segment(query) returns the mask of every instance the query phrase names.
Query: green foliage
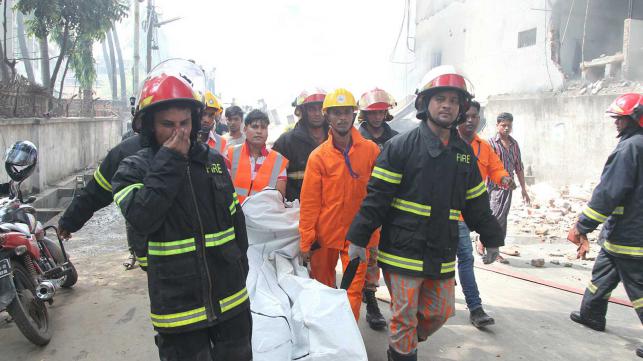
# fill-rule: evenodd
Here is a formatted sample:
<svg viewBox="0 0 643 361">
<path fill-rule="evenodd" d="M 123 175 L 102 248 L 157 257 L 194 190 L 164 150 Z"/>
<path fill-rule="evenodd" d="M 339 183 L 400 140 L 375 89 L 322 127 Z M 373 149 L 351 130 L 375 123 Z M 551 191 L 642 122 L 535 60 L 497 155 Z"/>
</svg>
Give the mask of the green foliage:
<svg viewBox="0 0 643 361">
<path fill-rule="evenodd" d="M 114 22 L 119 21 L 127 15 L 129 5 L 127 0 L 19 0 L 15 6 L 15 8 L 25 14 L 33 13 L 33 17 L 26 22 L 27 31 L 38 38 L 43 39 L 49 36 L 56 41 L 63 52 L 60 56 L 69 56 L 69 64 L 81 86 L 85 89 L 90 89 L 96 77 L 96 73 L 92 50 L 94 41 L 102 41 Z"/>
<path fill-rule="evenodd" d="M 33 13 L 33 17 L 26 22 L 29 33 L 41 39 L 54 32 L 61 31 L 66 27 L 69 29 L 70 37 L 74 38 L 82 35 L 95 41 L 104 39 L 106 31 L 110 28 L 114 21 L 120 21 L 127 13 L 129 3 L 125 0 L 19 0 L 15 8 L 25 14 Z"/>
<path fill-rule="evenodd" d="M 96 77 L 95 63 L 92 50 L 93 40 L 87 39 L 79 39 L 74 48 L 69 55 L 70 67 L 74 72 L 76 78 L 82 89 L 91 89 Z"/>
</svg>

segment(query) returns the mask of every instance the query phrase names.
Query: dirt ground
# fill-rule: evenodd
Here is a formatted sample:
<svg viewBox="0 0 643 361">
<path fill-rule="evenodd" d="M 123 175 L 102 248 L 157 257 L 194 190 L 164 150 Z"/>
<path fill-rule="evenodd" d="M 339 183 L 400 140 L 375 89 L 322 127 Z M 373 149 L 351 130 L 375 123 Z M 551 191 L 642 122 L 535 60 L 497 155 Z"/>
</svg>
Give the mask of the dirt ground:
<svg viewBox="0 0 643 361">
<path fill-rule="evenodd" d="M 145 274 L 139 269 L 125 271 L 122 264 L 128 256 L 122 218 L 115 207 L 111 206 L 96 214 L 92 220 L 66 244 L 79 273 L 78 283 L 73 289 L 60 291 L 49 309 L 54 331 L 51 343 L 43 348 L 31 344 L 21 335 L 6 313 L 0 313 L 1 360 L 41 360 L 45 361 L 90 360 L 158 360 L 158 354 L 153 339 L 154 332 L 148 318 L 149 306 Z M 496 319 L 496 325 L 482 331 L 471 326 L 461 290 L 456 291 L 456 314 L 447 325 L 419 347 L 419 360 L 557 360 L 574 361 L 597 360 L 637 360 L 633 350 L 643 342 L 641 326 L 632 308 L 614 304 L 609 305 L 607 331 L 603 333 L 593 331 L 572 322 L 568 319 L 569 312 L 578 308 L 582 296 L 479 269 L 475 269 L 485 309 Z M 589 278 L 592 261 L 570 261 L 571 267 L 550 262 L 557 259 L 564 260 L 570 251 L 568 244 L 557 242 L 520 243 L 520 257 L 507 257 L 509 264 L 492 267 L 529 275 L 583 289 Z M 362 316 L 359 323 L 370 361 L 386 361 L 387 333 L 370 330 Z M 548 254 L 544 267 L 532 267 L 530 259 Z M 385 287 L 379 287 L 378 296 L 385 300 L 388 295 Z M 387 319 L 390 315 L 386 302 L 381 302 L 380 306 Z M 612 295 L 625 298 L 624 292 L 620 288 Z"/>
</svg>

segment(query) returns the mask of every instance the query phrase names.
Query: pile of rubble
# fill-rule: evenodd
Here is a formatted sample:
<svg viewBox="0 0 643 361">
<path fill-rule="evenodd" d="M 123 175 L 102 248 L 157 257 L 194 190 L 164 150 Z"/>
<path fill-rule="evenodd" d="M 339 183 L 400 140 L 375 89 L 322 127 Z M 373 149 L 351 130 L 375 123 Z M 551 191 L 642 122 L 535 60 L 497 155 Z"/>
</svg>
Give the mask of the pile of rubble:
<svg viewBox="0 0 643 361">
<path fill-rule="evenodd" d="M 559 241 L 565 241 L 569 229 L 577 220 L 579 215 L 586 206 L 591 197 L 591 193 L 596 184 L 591 182 L 582 184 L 559 187 L 554 187 L 546 183 L 540 183 L 532 186 L 528 189 L 532 204 L 528 206 L 522 202 L 519 189 L 515 192 L 508 221 L 508 234 L 518 236 L 522 235 L 536 237 L 541 242 L 555 243 Z M 595 238 L 599 232 L 593 232 L 590 236 Z"/>
</svg>

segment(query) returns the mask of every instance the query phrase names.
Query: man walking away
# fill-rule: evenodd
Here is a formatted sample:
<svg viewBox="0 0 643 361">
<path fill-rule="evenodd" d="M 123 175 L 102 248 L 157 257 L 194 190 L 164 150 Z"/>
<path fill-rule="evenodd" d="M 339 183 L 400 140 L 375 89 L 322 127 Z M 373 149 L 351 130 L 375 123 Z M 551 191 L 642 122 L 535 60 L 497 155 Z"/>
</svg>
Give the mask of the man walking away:
<svg viewBox="0 0 643 361">
<path fill-rule="evenodd" d="M 585 253 L 589 251 L 589 243 L 586 235 L 596 229 L 600 224 L 604 224 L 598 240 L 601 247 L 592 271 L 592 278 L 585 292 L 579 311 L 571 312 L 570 319 L 597 331 L 604 331 L 608 301 L 611 293 L 621 281 L 635 311 L 643 325 L 643 94 L 629 93 L 618 97 L 606 111 L 614 120 L 620 140 L 615 149 L 609 156 L 603 170 L 599 183 L 594 190 L 590 201 L 580 215 L 577 223 L 569 231 L 568 239 L 579 246 L 577 258 L 585 258 Z M 643 357 L 643 346 L 638 346 L 636 353 L 639 357 Z"/>
</svg>

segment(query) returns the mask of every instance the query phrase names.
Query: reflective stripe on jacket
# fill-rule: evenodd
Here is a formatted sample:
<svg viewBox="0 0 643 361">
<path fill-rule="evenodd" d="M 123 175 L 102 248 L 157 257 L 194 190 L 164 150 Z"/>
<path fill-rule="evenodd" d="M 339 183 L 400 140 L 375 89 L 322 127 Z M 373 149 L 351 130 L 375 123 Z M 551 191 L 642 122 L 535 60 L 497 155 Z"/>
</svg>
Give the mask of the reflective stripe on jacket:
<svg viewBox="0 0 643 361">
<path fill-rule="evenodd" d="M 351 176 L 343 154 L 333 144 L 332 132 L 329 132 L 329 138 L 310 154 L 306 170 L 300 199 L 301 203 L 299 228 L 301 236 L 300 247 L 302 251 L 308 251 L 316 240 L 323 247 L 343 250 L 348 228 L 352 220 L 355 216 L 363 199 L 366 195 L 368 181 L 377 157 L 379 153 L 379 149 L 375 143 L 364 139 L 354 127 L 351 131 L 352 144 L 348 154 L 353 172 L 358 178 Z M 372 239 L 372 246 L 376 245 L 379 239 L 379 234 L 373 229 L 368 235 L 368 239 Z"/>
<path fill-rule="evenodd" d="M 158 332 L 181 332 L 208 327 L 231 318 L 249 306 L 248 295 L 244 285 L 248 270 L 246 252 L 248 244 L 244 218 L 225 164 L 223 156 L 201 143 L 193 143 L 187 159 L 178 153 L 165 147 L 158 148 L 145 148 L 134 155 L 123 160 L 112 182 L 115 202 L 130 225 L 138 231 L 145 230 L 148 235 L 147 273 L 152 323 Z"/>
<path fill-rule="evenodd" d="M 241 203 L 249 196 L 253 195 L 261 191 L 266 187 L 276 188 L 279 174 L 285 170 L 288 164 L 288 160 L 278 152 L 273 150 L 269 151 L 263 163 L 255 175 L 255 179 L 251 180 L 251 169 L 250 154 L 247 143 L 245 141 L 243 144 L 232 147 L 228 149 L 228 158 L 231 164 L 231 175 L 238 198 Z"/>
<path fill-rule="evenodd" d="M 590 201 L 579 217 L 577 227 L 580 232 L 585 234 L 591 232 L 604 222 L 599 239 L 601 246 L 609 253 L 615 256 L 626 257 L 643 257 L 643 128 L 637 127 L 625 131 L 615 149 L 609 156 L 603 170 L 599 183 L 594 190 Z"/>
<path fill-rule="evenodd" d="M 368 192 L 349 230 L 347 239 L 361 246 L 365 246 L 371 233 L 382 225 L 378 262 L 382 268 L 415 276 L 437 279 L 454 277 L 456 251 L 459 239 L 458 218 L 462 214 L 468 226 L 480 234 L 485 247 L 497 247 L 504 244 L 500 227 L 491 213 L 488 195 L 470 146 L 460 139 L 455 130 L 451 132 L 449 143 L 445 146 L 423 121 L 417 128 L 392 138 L 386 145 L 378 158 L 368 185 Z"/>
</svg>

